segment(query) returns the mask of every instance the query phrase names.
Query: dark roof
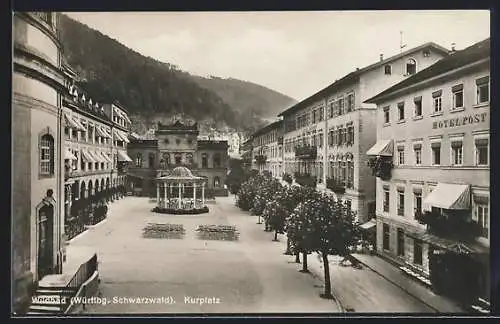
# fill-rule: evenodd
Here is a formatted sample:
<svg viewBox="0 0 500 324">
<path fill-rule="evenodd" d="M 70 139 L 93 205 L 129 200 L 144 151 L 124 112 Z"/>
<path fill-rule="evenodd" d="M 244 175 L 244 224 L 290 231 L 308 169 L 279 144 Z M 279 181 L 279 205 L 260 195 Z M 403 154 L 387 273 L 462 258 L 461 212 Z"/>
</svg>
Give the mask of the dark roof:
<svg viewBox="0 0 500 324">
<path fill-rule="evenodd" d="M 219 140 L 197 140 L 198 148 L 219 148 L 226 149 L 229 145 L 228 146 L 228 141 L 224 140 L 225 141 Z"/>
<path fill-rule="evenodd" d="M 433 42 L 429 42 L 388 58 L 377 62 L 357 70 L 350 73 L 314 94 L 282 112 L 278 116 L 289 114 L 302 108 L 312 103 L 341 88 L 356 82 L 358 81 L 360 76 L 365 72 L 386 64 L 414 52 L 428 48 L 432 48 L 436 51 L 440 52 L 443 54 L 448 55 L 448 50 L 445 48 Z"/>
<path fill-rule="evenodd" d="M 182 121 L 176 120 L 174 123 L 165 125 L 160 122 L 158 122 L 158 127 L 157 132 L 160 131 L 188 131 L 197 131 L 198 129 L 198 124 L 194 123 L 191 125 L 180 122 Z"/>
<path fill-rule="evenodd" d="M 267 132 L 279 127 L 283 124 L 283 120 L 278 120 L 261 128 L 255 132 L 251 135 L 251 138 L 264 134 Z"/>
<path fill-rule="evenodd" d="M 373 103 L 379 102 L 383 98 L 397 91 L 426 80 L 453 70 L 480 60 L 490 57 L 490 37 L 484 40 L 457 52 L 440 60 L 434 64 L 406 79 L 371 98 L 364 102 Z"/>
</svg>

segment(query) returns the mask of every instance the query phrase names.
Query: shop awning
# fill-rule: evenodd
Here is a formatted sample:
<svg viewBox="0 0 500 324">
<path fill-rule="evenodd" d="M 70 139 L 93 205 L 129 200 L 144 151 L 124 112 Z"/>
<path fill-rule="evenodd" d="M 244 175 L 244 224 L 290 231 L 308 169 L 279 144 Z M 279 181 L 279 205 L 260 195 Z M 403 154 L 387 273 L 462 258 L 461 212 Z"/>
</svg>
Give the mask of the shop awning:
<svg viewBox="0 0 500 324">
<path fill-rule="evenodd" d="M 361 229 L 368 230 L 372 229 L 376 227 L 376 219 L 372 219 L 367 222 L 359 226 Z"/>
<path fill-rule="evenodd" d="M 112 162 L 111 158 L 108 157 L 106 153 L 102 152 L 99 154 L 101 154 L 106 162 L 111 163 L 112 163 Z"/>
<path fill-rule="evenodd" d="M 393 156 L 393 140 L 380 140 L 368 150 L 366 154 L 370 156 Z"/>
<path fill-rule="evenodd" d="M 436 248 L 456 253 L 463 254 L 488 254 L 490 249 L 476 242 L 461 242 L 437 236 L 426 232 L 418 233 L 406 232 L 405 234 L 409 237 L 420 240 L 425 243 L 429 244 Z"/>
<path fill-rule="evenodd" d="M 66 126 L 74 129 L 79 130 L 79 127 L 77 123 L 66 113 L 64 113 L 64 117 L 65 123 Z"/>
<path fill-rule="evenodd" d="M 115 129 L 114 131 L 115 137 L 117 140 L 124 141 L 124 142 L 129 143 L 128 135 L 122 132 Z"/>
<path fill-rule="evenodd" d="M 85 162 L 92 162 L 90 163 L 99 162 L 94 160 L 96 159 L 86 150 L 82 149 L 82 158 L 84 161 Z"/>
<path fill-rule="evenodd" d="M 121 162 L 132 162 L 132 160 L 126 153 L 122 151 L 118 151 L 118 161 Z"/>
<path fill-rule="evenodd" d="M 87 131 L 87 128 L 76 118 L 72 118 L 74 122 L 78 125 L 78 129 L 82 131 Z"/>
<path fill-rule="evenodd" d="M 107 135 L 102 129 L 100 126 L 96 125 L 95 128 L 96 131 L 98 136 L 104 137 L 108 136 Z"/>
<path fill-rule="evenodd" d="M 67 160 L 77 160 L 77 157 L 69 150 L 65 150 L 65 154 L 64 159 Z"/>
<path fill-rule="evenodd" d="M 445 209 L 462 210 L 470 209 L 470 189 L 469 185 L 464 184 L 460 184 L 438 183 L 435 189 L 424 199 L 423 203 L 433 207 L 441 208 Z"/>
<path fill-rule="evenodd" d="M 94 158 L 95 162 L 106 162 L 102 156 L 97 152 L 95 152 L 89 151 L 90 155 Z"/>
<path fill-rule="evenodd" d="M 103 128 L 100 129 L 105 133 L 105 137 L 108 138 L 112 138 L 112 137 L 110 133 L 107 129 Z"/>
</svg>

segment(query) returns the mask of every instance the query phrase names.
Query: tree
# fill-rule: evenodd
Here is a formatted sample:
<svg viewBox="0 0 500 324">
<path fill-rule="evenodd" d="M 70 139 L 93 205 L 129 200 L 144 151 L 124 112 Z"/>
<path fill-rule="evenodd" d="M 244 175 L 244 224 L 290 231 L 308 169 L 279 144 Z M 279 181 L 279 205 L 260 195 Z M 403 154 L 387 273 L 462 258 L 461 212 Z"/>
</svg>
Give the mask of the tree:
<svg viewBox="0 0 500 324">
<path fill-rule="evenodd" d="M 325 194 L 321 194 L 319 199 L 310 199 L 303 204 L 302 210 L 307 213 L 307 218 L 310 220 L 308 230 L 305 232 L 306 236 L 307 248 L 320 254 L 323 262 L 325 283 L 324 292 L 321 296 L 324 298 L 332 298 L 328 255 L 337 255 L 347 257 L 349 254 L 349 248 L 353 245 L 356 240 L 355 220 L 354 215 L 349 206 L 339 200 L 335 200 L 332 196 Z"/>
<path fill-rule="evenodd" d="M 284 234 L 284 225 L 287 214 L 285 209 L 281 205 L 278 198 L 276 196 L 273 200 L 267 203 L 266 207 L 263 213 L 265 219 L 268 224 L 270 229 L 275 232 L 274 235 L 274 241 L 278 241 L 277 234 Z M 279 196 L 282 193 L 278 193 Z"/>
</svg>

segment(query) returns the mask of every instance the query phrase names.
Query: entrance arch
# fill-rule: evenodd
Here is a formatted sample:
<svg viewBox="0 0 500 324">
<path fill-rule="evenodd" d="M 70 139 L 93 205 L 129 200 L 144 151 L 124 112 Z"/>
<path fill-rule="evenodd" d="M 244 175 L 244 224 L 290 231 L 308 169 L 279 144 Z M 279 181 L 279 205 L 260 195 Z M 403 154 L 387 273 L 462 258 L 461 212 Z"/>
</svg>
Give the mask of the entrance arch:
<svg viewBox="0 0 500 324">
<path fill-rule="evenodd" d="M 44 201 L 44 205 L 38 210 L 37 217 L 37 247 L 38 255 L 37 259 L 38 269 L 38 280 L 42 279 L 44 276 L 52 273 L 54 268 L 53 247 L 54 206 L 51 204 Z"/>
</svg>

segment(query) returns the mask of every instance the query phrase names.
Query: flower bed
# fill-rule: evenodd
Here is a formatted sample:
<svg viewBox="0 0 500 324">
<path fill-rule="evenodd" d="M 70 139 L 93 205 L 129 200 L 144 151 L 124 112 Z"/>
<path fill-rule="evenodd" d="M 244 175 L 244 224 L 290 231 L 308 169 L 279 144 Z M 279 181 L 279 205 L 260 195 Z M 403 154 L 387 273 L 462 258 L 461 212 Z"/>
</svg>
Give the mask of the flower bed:
<svg viewBox="0 0 500 324">
<path fill-rule="evenodd" d="M 165 224 L 149 223 L 143 230 L 143 238 L 151 238 L 182 239 L 185 234 L 185 231 L 182 224 Z"/>
<path fill-rule="evenodd" d="M 237 231 L 235 226 L 223 225 L 199 225 L 197 229 L 196 228 L 198 238 L 205 240 L 229 240 L 233 241 L 239 239 L 239 232 Z"/>
<path fill-rule="evenodd" d="M 190 209 L 182 209 L 166 208 L 156 207 L 152 209 L 153 212 L 166 214 L 181 215 L 188 215 L 199 214 L 208 213 L 210 209 L 206 206 L 202 207 L 204 208 Z"/>
</svg>

